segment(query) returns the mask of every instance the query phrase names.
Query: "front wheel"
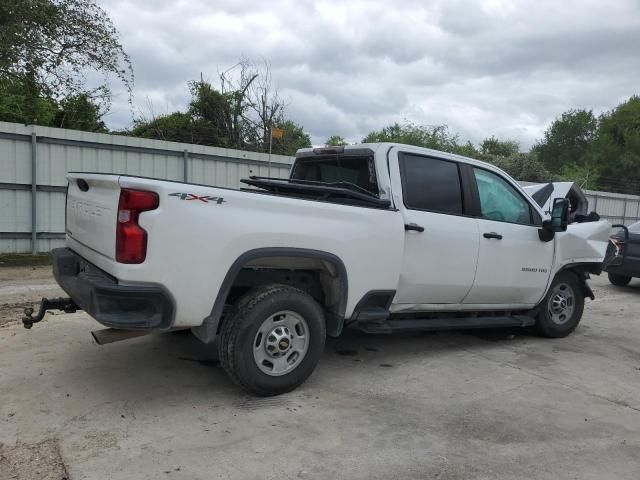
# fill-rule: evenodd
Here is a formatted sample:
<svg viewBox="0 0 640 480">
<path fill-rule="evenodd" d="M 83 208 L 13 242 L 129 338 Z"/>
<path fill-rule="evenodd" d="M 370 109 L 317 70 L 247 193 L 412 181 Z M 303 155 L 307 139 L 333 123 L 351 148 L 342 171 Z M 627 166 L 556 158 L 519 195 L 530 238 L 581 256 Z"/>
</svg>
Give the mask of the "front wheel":
<svg viewBox="0 0 640 480">
<path fill-rule="evenodd" d="M 541 310 L 537 317 L 535 327 L 540 335 L 551 338 L 558 338 L 565 337 L 575 330 L 581 319 L 584 308 L 584 295 L 582 287 L 576 275 L 571 272 L 562 272 L 555 277 L 541 307 Z"/>
<path fill-rule="evenodd" d="M 616 286 L 627 286 L 630 282 L 632 277 L 629 276 L 612 273 L 608 273 L 609 282 Z"/>
<path fill-rule="evenodd" d="M 319 304 L 308 294 L 296 288 L 284 285 L 269 285 L 252 291 L 237 301 L 233 314 L 222 323 L 218 345 L 220 362 L 225 370 L 237 384 L 249 392 L 263 396 L 278 395 L 295 389 L 309 377 L 317 364 L 324 347 L 326 331 L 324 314 Z"/>
</svg>

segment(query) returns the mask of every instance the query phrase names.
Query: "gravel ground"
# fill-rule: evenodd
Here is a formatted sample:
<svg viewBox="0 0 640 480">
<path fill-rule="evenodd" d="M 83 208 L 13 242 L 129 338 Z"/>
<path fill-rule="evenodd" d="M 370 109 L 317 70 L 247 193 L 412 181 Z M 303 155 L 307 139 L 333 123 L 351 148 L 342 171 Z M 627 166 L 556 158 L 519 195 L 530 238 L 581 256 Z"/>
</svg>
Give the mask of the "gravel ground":
<svg viewBox="0 0 640 480">
<path fill-rule="evenodd" d="M 640 282 L 634 281 L 629 288 L 615 288 L 599 277 L 592 281 L 598 299 L 588 303 L 581 326 L 567 339 L 546 340 L 520 332 L 503 331 L 394 336 L 370 336 L 352 333 L 329 343 L 318 368 L 306 384 L 291 394 L 264 399 L 247 396 L 228 380 L 215 361 L 214 352 L 187 334 L 154 335 L 100 347 L 91 340 L 90 331 L 100 327 L 83 313 L 50 316 L 27 332 L 18 322 L 19 308 L 45 295 L 60 295 L 47 268 L 0 268 L 0 456 L 0 479 L 232 479 L 307 478 L 570 479 L 640 479 Z"/>
<path fill-rule="evenodd" d="M 51 274 L 51 266 L 36 266 L 34 267 L 0 267 L 0 326 L 21 319 L 24 307 L 35 307 L 42 297 L 54 297 L 63 296 L 64 292 L 57 285 Z"/>
</svg>

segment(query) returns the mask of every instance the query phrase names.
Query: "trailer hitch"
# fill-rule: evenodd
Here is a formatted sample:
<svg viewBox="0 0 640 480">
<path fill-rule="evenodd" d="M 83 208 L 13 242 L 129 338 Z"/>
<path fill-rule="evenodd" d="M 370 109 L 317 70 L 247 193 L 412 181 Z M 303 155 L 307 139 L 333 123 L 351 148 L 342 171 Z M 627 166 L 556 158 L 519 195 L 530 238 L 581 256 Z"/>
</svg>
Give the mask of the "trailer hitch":
<svg viewBox="0 0 640 480">
<path fill-rule="evenodd" d="M 24 309 L 25 316 L 22 319 L 23 324 L 26 329 L 30 329 L 34 323 L 40 322 L 44 317 L 48 310 L 61 310 L 67 313 L 75 313 L 76 311 L 82 309 L 70 298 L 65 298 L 61 297 L 52 299 L 42 298 L 37 315 L 33 316 L 34 309 L 30 307 Z"/>
</svg>

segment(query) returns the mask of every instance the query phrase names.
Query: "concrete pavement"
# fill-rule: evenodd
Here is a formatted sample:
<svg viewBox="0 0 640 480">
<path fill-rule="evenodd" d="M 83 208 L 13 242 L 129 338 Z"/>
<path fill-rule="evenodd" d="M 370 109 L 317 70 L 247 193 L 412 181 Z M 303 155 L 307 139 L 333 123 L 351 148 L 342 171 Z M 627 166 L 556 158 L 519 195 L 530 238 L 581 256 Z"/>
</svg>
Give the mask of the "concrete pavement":
<svg viewBox="0 0 640 480">
<path fill-rule="evenodd" d="M 640 479 L 640 281 L 622 290 L 598 278 L 593 281 L 598 299 L 588 303 L 582 324 L 569 339 L 550 340 L 509 332 L 455 333 L 390 337 L 353 334 L 329 342 L 319 366 L 307 383 L 291 394 L 272 398 L 251 398 L 230 382 L 216 362 L 212 351 L 187 334 L 164 334 L 98 347 L 88 332 L 100 327 L 83 313 L 53 316 L 28 332 L 15 322 L 0 328 L 0 447 L 0 478 L 145 479 L 250 479 L 289 478 L 313 479 L 418 478 L 459 479 Z"/>
</svg>

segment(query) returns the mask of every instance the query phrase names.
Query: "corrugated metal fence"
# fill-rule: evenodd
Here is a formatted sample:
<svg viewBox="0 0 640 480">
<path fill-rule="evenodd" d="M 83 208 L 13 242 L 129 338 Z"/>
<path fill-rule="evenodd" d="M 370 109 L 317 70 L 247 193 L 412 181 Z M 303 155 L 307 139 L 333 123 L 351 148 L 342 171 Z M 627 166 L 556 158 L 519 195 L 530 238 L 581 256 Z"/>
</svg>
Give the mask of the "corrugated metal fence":
<svg viewBox="0 0 640 480">
<path fill-rule="evenodd" d="M 121 173 L 235 188 L 240 185 L 239 180 L 250 175 L 268 176 L 268 155 L 252 152 L 130 137 L 0 122 L 0 253 L 44 252 L 63 244 L 66 174 L 70 171 Z M 271 177 L 287 177 L 294 157 L 271 155 Z"/>
<path fill-rule="evenodd" d="M 66 173 L 70 171 L 121 173 L 235 188 L 240 185 L 239 179 L 252 175 L 268 176 L 268 155 L 252 152 L 130 137 L 0 122 L 0 253 L 45 252 L 63 244 Z M 629 224 L 640 220 L 640 196 L 593 191 L 585 191 L 591 208 L 611 222 Z M 271 155 L 271 177 L 287 177 L 293 157 Z"/>
<path fill-rule="evenodd" d="M 589 210 L 598 212 L 602 218 L 607 220 L 613 224 L 617 224 L 622 223 L 626 225 L 640 221 L 640 196 L 604 192 L 588 190 L 583 190 L 589 202 Z"/>
</svg>

